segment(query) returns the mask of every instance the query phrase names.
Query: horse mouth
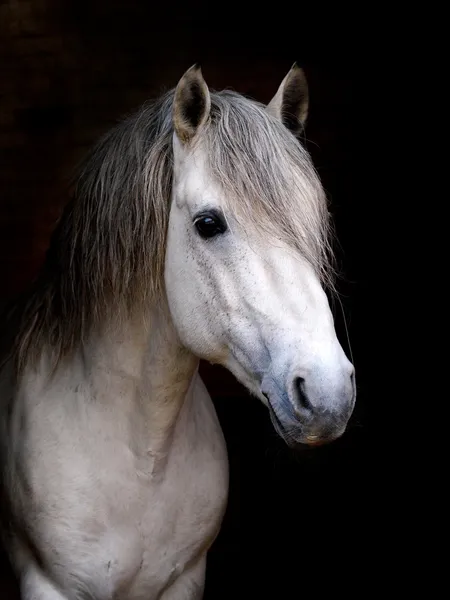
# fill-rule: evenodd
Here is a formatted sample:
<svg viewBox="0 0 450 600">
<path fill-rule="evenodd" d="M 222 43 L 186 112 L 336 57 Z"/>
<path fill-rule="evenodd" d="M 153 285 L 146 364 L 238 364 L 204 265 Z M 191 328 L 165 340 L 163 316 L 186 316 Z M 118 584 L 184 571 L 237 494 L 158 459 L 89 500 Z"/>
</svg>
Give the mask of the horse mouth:
<svg viewBox="0 0 450 600">
<path fill-rule="evenodd" d="M 326 445 L 330 443 L 340 436 L 340 434 L 336 435 L 325 436 L 312 433 L 306 433 L 302 428 L 300 423 L 293 423 L 290 427 L 285 424 L 278 415 L 276 409 L 267 394 L 264 394 L 268 402 L 270 418 L 276 432 L 291 449 L 308 448 L 315 448 Z"/>
<path fill-rule="evenodd" d="M 284 430 L 285 432 L 283 425 L 281 421 L 278 417 L 271 403 L 269 398 L 267 398 L 268 400 L 268 404 L 270 417 L 273 425 L 277 432 L 278 433 L 283 436 Z"/>
<path fill-rule="evenodd" d="M 298 444 L 278 416 L 276 410 L 273 406 L 271 401 L 268 395 L 264 394 L 267 399 L 268 403 L 269 412 L 270 418 L 274 428 L 277 433 L 285 442 L 290 448 L 294 448 Z"/>
</svg>

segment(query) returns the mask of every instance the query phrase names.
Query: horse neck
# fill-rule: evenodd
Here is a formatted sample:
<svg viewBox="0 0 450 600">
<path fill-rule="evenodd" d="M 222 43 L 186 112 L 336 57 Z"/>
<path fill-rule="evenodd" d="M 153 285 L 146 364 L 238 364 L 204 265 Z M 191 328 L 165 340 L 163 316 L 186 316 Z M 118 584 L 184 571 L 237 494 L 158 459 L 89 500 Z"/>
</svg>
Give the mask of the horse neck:
<svg viewBox="0 0 450 600">
<path fill-rule="evenodd" d="M 181 345 L 166 307 L 154 308 L 145 322 L 141 319 L 130 320 L 118 326 L 107 328 L 107 333 L 93 335 L 83 349 L 83 362 L 96 398 L 103 398 L 106 405 L 114 402 L 117 410 L 117 419 L 123 410 L 146 438 L 147 452 L 156 456 L 168 455 L 174 431 L 182 410 L 192 399 L 193 386 L 199 363 L 198 359 Z"/>
</svg>

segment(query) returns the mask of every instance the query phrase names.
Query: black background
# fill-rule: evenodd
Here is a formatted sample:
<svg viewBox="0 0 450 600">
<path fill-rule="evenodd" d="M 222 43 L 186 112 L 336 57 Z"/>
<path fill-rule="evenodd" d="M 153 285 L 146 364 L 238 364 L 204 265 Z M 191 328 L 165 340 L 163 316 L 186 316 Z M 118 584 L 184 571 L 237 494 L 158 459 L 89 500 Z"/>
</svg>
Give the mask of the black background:
<svg viewBox="0 0 450 600">
<path fill-rule="evenodd" d="M 17 51 L 18 38 L 40 38 L 39 26 L 67 43 L 61 47 L 72 58 L 58 68 L 58 46 L 47 51 L 57 60 L 45 92 L 20 93 L 20 85 L 0 99 L 13 105 L 13 122 L 3 127 L 2 146 L 3 167 L 0 214 L 1 237 L 2 299 L 7 300 L 26 287 L 40 266 L 52 224 L 64 200 L 64 177 L 77 156 L 121 115 L 134 109 L 144 100 L 175 84 L 186 68 L 198 61 L 211 88 L 230 87 L 267 103 L 295 60 L 304 68 L 310 85 L 310 116 L 306 133 L 308 146 L 329 197 L 339 242 L 338 257 L 343 276 L 339 282 L 342 305 L 334 304 L 336 326 L 344 349 L 350 355 L 344 316 L 356 371 L 358 395 L 356 411 L 346 436 L 329 446 L 293 456 L 273 432 L 266 410 L 223 369 L 202 364 L 201 370 L 216 406 L 228 444 L 231 474 L 229 506 L 221 532 L 209 555 L 206 598 L 245 597 L 299 598 L 309 592 L 321 597 L 329 589 L 348 595 L 373 588 L 386 578 L 386 557 L 397 535 L 392 531 L 388 550 L 380 541 L 388 526 L 382 521 L 384 497 L 390 492 L 375 463 L 381 441 L 373 434 L 381 395 L 377 375 L 378 361 L 376 309 L 381 285 L 373 258 L 376 243 L 374 205 L 389 201 L 376 196 L 378 166 L 371 163 L 369 143 L 378 133 L 376 108 L 367 80 L 372 80 L 374 53 L 380 68 L 383 32 L 374 37 L 368 13 L 355 24 L 355 15 L 327 15 L 328 7 L 317 4 L 317 15 L 306 14 L 303 6 L 203 4 L 156 6 L 148 2 L 67 1 L 58 4 L 48 1 L 37 30 L 23 33 L 4 30 L 2 50 L 12 78 L 27 63 L 31 73 L 42 55 Z M 15 598 L 6 565 L 1 598 Z M 78 103 L 71 103 L 70 90 L 77 79 Z M 19 131 L 22 142 L 10 142 Z"/>
</svg>

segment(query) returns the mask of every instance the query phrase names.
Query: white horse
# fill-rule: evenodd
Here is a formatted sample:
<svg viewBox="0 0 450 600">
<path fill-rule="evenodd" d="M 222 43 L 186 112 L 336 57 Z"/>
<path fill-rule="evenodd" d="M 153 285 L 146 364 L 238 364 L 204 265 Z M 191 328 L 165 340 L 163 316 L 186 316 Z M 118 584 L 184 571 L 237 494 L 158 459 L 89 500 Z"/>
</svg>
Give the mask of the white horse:
<svg viewBox="0 0 450 600">
<path fill-rule="evenodd" d="M 73 199 L 58 224 L 41 275 L 16 314 L 20 317 L 0 376 L 2 479 L 7 518 L 4 527 L 5 543 L 20 581 L 22 600 L 193 600 L 203 596 L 206 555 L 220 528 L 227 501 L 228 465 L 225 443 L 213 404 L 197 372 L 200 358 L 226 366 L 268 409 L 275 428 L 289 445 L 326 443 L 343 435 L 355 401 L 354 370 L 337 339 L 325 289 L 331 281 L 329 218 L 325 195 L 308 154 L 297 139 L 308 114 L 308 91 L 303 71 L 294 64 L 267 107 L 230 91 L 210 93 L 198 66 L 188 70 L 174 89 L 110 131 L 90 154 L 79 176 Z"/>
</svg>

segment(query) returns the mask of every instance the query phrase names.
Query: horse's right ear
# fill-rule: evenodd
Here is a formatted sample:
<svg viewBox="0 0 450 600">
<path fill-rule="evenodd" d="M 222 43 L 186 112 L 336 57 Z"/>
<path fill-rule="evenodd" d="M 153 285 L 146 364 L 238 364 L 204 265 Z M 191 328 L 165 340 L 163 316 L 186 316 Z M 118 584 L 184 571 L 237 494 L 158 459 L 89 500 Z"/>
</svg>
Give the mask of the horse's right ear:
<svg viewBox="0 0 450 600">
<path fill-rule="evenodd" d="M 299 136 L 303 131 L 308 116 L 309 98 L 308 85 L 304 71 L 295 63 L 292 67 L 281 83 L 275 95 L 267 106 L 266 110 L 281 121 L 295 136 Z"/>
<path fill-rule="evenodd" d="M 201 72 L 201 68 L 197 65 L 193 65 L 184 74 L 176 87 L 173 106 L 173 122 L 176 135 L 183 144 L 187 144 L 192 141 L 205 124 L 209 116 L 211 103 L 209 90 Z"/>
</svg>

